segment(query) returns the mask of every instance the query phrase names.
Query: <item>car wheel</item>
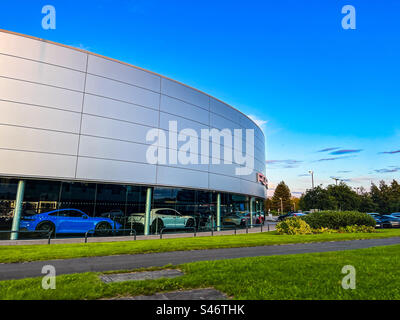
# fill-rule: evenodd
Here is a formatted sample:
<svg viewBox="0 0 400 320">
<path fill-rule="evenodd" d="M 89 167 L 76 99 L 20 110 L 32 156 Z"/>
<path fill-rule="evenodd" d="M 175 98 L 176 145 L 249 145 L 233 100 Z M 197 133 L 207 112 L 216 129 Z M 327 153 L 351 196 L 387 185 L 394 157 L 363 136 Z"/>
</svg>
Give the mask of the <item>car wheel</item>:
<svg viewBox="0 0 400 320">
<path fill-rule="evenodd" d="M 110 232 L 109 232 L 112 228 L 110 224 L 106 222 L 100 222 L 100 223 L 96 225 L 95 232 L 95 234 L 101 236 L 105 236 L 110 234 Z"/>
<path fill-rule="evenodd" d="M 161 219 L 157 219 L 155 220 L 154 220 L 151 226 L 151 231 L 153 234 L 156 233 L 160 233 L 161 231 L 164 227 L 163 221 Z"/>
<path fill-rule="evenodd" d="M 195 224 L 193 219 L 188 219 L 188 221 L 186 223 L 185 227 L 187 228 L 191 227 L 190 228 L 194 227 Z"/>
<path fill-rule="evenodd" d="M 53 236 L 55 232 L 55 227 L 53 223 L 49 222 L 41 222 L 43 223 L 39 223 L 36 228 L 36 231 L 43 231 L 43 233 L 47 235 L 48 234 L 51 232 Z"/>
</svg>

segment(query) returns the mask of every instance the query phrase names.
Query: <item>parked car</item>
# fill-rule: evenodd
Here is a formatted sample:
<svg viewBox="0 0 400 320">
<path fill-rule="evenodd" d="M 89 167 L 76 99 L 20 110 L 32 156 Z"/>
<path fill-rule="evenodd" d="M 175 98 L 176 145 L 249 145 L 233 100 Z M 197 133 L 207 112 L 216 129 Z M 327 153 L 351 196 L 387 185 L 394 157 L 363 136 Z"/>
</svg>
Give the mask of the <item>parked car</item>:
<svg viewBox="0 0 400 320">
<path fill-rule="evenodd" d="M 152 233 L 159 232 L 164 228 L 167 229 L 182 229 L 190 227 L 196 227 L 196 221 L 194 217 L 187 215 L 183 215 L 177 211 L 173 209 L 167 208 L 159 208 L 157 209 L 152 209 L 150 213 L 151 219 L 150 224 Z M 137 228 L 144 229 L 144 223 L 145 213 L 133 213 L 128 218 L 128 223 L 131 223 L 132 227 L 136 229 Z"/>
<path fill-rule="evenodd" d="M 396 213 L 392 213 L 391 216 L 393 216 L 397 218 L 400 218 L 400 212 L 394 212 Z"/>
<path fill-rule="evenodd" d="M 251 224 L 260 224 L 264 223 L 264 215 L 260 213 L 255 212 L 254 211 L 252 215 L 253 219 L 253 220 Z M 241 214 L 245 217 L 248 218 L 248 221 L 250 225 L 250 221 L 251 213 L 249 212 L 245 212 L 247 213 Z"/>
<path fill-rule="evenodd" d="M 114 209 L 107 212 L 100 214 L 101 217 L 106 217 L 111 219 L 116 218 L 120 218 L 124 216 L 124 212 L 122 210 L 118 209 Z"/>
<path fill-rule="evenodd" d="M 278 216 L 278 221 L 282 221 L 287 218 L 294 217 L 300 217 L 305 215 L 304 213 L 296 212 L 291 212 L 286 214 Z"/>
<path fill-rule="evenodd" d="M 378 228 L 383 227 L 382 224 L 381 215 L 378 213 L 366 213 L 369 215 L 376 221 L 376 226 L 374 227 Z"/>
<path fill-rule="evenodd" d="M 44 213 L 29 215 L 25 215 L 21 217 L 20 226 L 20 230 L 35 231 L 39 231 L 48 232 L 52 231 L 57 234 L 60 233 L 85 233 L 90 231 L 100 235 L 108 235 L 110 230 L 117 230 L 121 228 L 122 225 L 108 218 L 98 217 L 90 217 L 85 213 L 78 209 L 59 209 Z"/>
<path fill-rule="evenodd" d="M 400 218 L 395 217 L 391 215 L 381 215 L 381 217 L 379 217 L 381 225 L 381 227 L 386 228 L 391 228 L 400 227 Z"/>
<path fill-rule="evenodd" d="M 222 224 L 225 225 L 234 225 L 238 227 L 245 227 L 246 225 L 246 220 L 249 224 L 249 218 L 237 213 L 233 213 L 228 215 L 227 215 L 222 218 Z"/>
<path fill-rule="evenodd" d="M 368 215 L 375 216 L 382 216 L 378 213 L 367 213 Z"/>
<path fill-rule="evenodd" d="M 127 220 L 127 218 L 122 210 L 118 209 L 112 209 L 112 210 L 100 214 L 100 217 L 108 218 L 119 223 L 123 225 L 126 224 Z"/>
<path fill-rule="evenodd" d="M 209 207 L 199 207 L 198 210 L 196 222 L 197 229 L 210 227 L 211 223 L 211 217 L 214 215 L 212 211 Z"/>
</svg>

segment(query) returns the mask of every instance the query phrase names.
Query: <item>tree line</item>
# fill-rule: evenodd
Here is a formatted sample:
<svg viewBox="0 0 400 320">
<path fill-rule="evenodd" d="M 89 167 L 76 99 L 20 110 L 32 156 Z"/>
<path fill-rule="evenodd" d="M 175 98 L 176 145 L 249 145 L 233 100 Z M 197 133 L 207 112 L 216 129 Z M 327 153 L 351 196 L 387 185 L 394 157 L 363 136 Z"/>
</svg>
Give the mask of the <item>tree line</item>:
<svg viewBox="0 0 400 320">
<path fill-rule="evenodd" d="M 382 181 L 377 185 L 372 183 L 369 193 L 363 187 L 359 188 L 357 192 L 345 183 L 343 182 L 337 185 L 330 185 L 324 188 L 320 186 L 308 190 L 299 198 L 293 198 L 289 188 L 283 181 L 279 183 L 275 190 L 273 197 L 266 200 L 266 207 L 267 211 L 278 212 L 283 208 L 283 212 L 287 212 L 300 210 L 307 211 L 312 209 L 327 210 L 352 211 L 369 212 L 377 212 L 383 214 L 389 214 L 395 212 L 400 212 L 400 185 L 395 179 L 389 184 Z"/>
</svg>

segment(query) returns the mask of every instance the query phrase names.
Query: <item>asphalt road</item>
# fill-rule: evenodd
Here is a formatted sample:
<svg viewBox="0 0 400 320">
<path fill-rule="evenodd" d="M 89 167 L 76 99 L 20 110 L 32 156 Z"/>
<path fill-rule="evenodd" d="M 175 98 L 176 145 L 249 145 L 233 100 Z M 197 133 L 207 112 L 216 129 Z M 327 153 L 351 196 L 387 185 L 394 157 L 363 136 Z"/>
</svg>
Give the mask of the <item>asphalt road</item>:
<svg viewBox="0 0 400 320">
<path fill-rule="evenodd" d="M 395 238 L 326 242 L 265 246 L 236 248 L 182 251 L 142 254 L 94 257 L 59 260 L 40 261 L 21 263 L 0 264 L 0 280 L 16 279 L 45 276 L 41 272 L 43 266 L 48 265 L 55 266 L 57 275 L 87 272 L 98 272 L 116 270 L 123 270 L 157 266 L 163 266 L 169 264 L 175 265 L 185 263 L 199 261 L 229 259 L 235 258 L 293 254 L 321 252 L 358 249 L 396 244 L 400 244 L 400 237 L 393 237 Z"/>
</svg>

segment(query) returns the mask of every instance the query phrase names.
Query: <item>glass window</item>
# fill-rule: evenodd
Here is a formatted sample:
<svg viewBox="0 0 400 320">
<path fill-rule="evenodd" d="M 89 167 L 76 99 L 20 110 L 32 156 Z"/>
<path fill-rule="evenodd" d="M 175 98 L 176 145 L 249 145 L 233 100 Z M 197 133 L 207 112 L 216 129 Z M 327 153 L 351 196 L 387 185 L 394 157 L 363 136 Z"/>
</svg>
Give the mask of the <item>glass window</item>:
<svg viewBox="0 0 400 320">
<path fill-rule="evenodd" d="M 127 186 L 127 210 L 126 208 L 127 215 L 130 215 L 134 213 L 144 213 L 145 211 L 147 187 L 133 186 Z"/>
<path fill-rule="evenodd" d="M 169 188 L 161 188 L 157 187 L 159 188 L 154 188 L 153 195 L 153 203 L 152 208 L 171 208 L 175 209 L 176 203 L 176 197 L 177 193 L 176 190 Z"/>
<path fill-rule="evenodd" d="M 84 212 L 89 216 L 93 216 L 95 211 L 96 184 L 85 183 L 75 182 L 62 182 L 61 187 L 60 200 L 59 205 L 59 209 L 78 209 Z"/>
<path fill-rule="evenodd" d="M 164 215 L 173 216 L 177 215 L 177 212 L 173 210 L 159 210 L 158 209 L 157 214 Z"/>
<path fill-rule="evenodd" d="M 44 213 L 50 211 L 57 210 L 59 207 L 59 203 L 61 187 L 61 182 L 50 181 L 44 180 L 27 180 L 26 183 L 24 195 L 24 209 L 25 213 L 31 214 L 38 213 Z"/>
<path fill-rule="evenodd" d="M 84 214 L 78 211 L 74 210 L 68 210 L 66 214 L 66 216 L 71 217 L 81 218 Z"/>
<path fill-rule="evenodd" d="M 94 216 L 108 218 L 122 225 L 122 229 L 126 229 L 128 187 L 124 185 L 106 184 L 97 184 L 96 203 Z"/>
<path fill-rule="evenodd" d="M 11 228 L 13 215 L 13 211 L 15 207 L 15 202 L 18 185 L 18 180 L 14 179 L 0 179 L 0 230 L 10 230 Z M 2 239 L 9 239 L 9 234 L 2 234 L 0 237 Z"/>
</svg>

